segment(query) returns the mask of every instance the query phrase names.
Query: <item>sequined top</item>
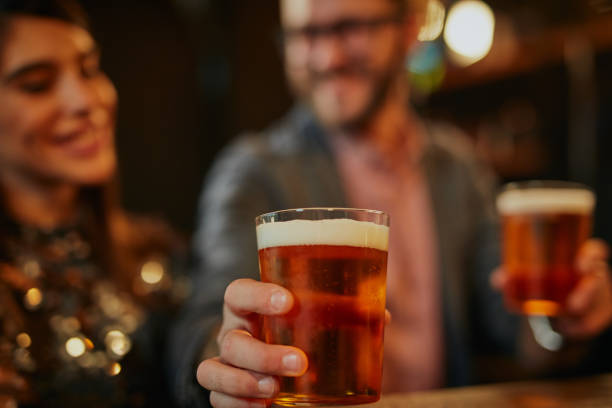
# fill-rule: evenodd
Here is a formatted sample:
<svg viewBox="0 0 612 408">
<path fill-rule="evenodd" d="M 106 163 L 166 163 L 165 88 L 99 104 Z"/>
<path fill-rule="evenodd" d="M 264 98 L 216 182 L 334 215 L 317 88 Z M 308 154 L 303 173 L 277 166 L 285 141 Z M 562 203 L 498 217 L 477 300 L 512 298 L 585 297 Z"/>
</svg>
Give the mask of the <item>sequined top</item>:
<svg viewBox="0 0 612 408">
<path fill-rule="evenodd" d="M 162 353 L 165 328 L 172 315 L 173 306 L 182 295 L 186 283 L 169 272 L 169 255 L 157 249 L 148 253 L 144 250 L 141 259 L 126 281 L 132 285 L 122 285 L 105 269 L 86 229 L 79 225 L 45 231 L 10 222 L 3 226 L 0 256 L 0 401 L 8 406 L 117 407 L 172 406 L 165 390 Z"/>
</svg>

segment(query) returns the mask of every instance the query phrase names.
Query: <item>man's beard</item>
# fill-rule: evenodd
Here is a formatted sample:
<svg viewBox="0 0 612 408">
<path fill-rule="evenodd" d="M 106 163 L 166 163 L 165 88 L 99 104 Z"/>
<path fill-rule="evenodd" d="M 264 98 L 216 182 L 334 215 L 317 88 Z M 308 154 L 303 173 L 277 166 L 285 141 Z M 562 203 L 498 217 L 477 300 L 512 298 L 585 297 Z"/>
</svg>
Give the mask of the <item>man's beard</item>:
<svg viewBox="0 0 612 408">
<path fill-rule="evenodd" d="M 371 94 L 364 107 L 352 117 L 346 119 L 338 124 L 338 129 L 344 132 L 351 133 L 357 133 L 367 127 L 374 117 L 382 108 L 387 98 L 392 91 L 392 87 L 396 82 L 397 74 L 397 70 L 394 66 L 394 69 L 383 72 L 382 74 L 372 79 L 373 83 Z"/>
<path fill-rule="evenodd" d="M 333 123 L 327 123 L 333 128 L 343 132 L 352 133 L 358 133 L 368 127 L 371 121 L 384 105 L 389 95 L 393 92 L 393 88 L 396 84 L 397 79 L 403 69 L 403 56 L 398 56 L 388 65 L 386 70 L 375 73 L 370 70 L 362 68 L 365 65 L 359 61 L 353 61 L 338 69 L 323 73 L 309 72 L 309 85 L 306 87 L 295 86 L 294 89 L 297 95 L 301 95 L 301 99 L 306 100 L 319 119 L 322 120 L 323 115 L 317 111 L 317 107 L 314 101 L 313 88 L 319 83 L 334 77 L 351 76 L 359 76 L 368 80 L 371 85 L 371 91 L 362 107 L 354 114 Z"/>
</svg>

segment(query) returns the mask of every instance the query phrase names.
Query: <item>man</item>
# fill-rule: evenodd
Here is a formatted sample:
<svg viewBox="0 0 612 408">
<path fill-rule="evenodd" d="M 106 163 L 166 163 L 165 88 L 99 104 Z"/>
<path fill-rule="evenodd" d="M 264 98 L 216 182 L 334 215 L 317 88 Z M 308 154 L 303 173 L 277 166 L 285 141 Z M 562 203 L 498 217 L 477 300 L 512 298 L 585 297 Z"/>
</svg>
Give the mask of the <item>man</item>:
<svg viewBox="0 0 612 408">
<path fill-rule="evenodd" d="M 290 311 L 293 300 L 290 292 L 280 287 L 255 281 L 258 276 L 257 253 L 253 218 L 260 213 L 287 208 L 322 206 L 374 208 L 389 212 L 392 219 L 388 271 L 388 307 L 393 317 L 386 330 L 383 392 L 419 390 L 484 381 L 475 364 L 478 354 L 510 355 L 515 352 L 519 320 L 506 312 L 498 292 L 490 289 L 489 274 L 499 263 L 499 250 L 492 201 L 493 178 L 475 160 L 452 128 L 424 123 L 407 108 L 409 91 L 403 72 L 404 58 L 416 39 L 417 2 L 398 0 L 282 0 L 281 7 L 287 78 L 301 104 L 279 123 L 261 135 L 245 137 L 227 149 L 211 171 L 202 199 L 201 222 L 194 244 L 201 263 L 192 300 L 173 340 L 181 346 L 174 359 L 182 365 L 179 394 L 183 401 L 198 399 L 192 385 L 194 362 L 209 356 L 217 341 L 221 356 L 207 359 L 197 369 L 197 381 L 210 392 L 213 407 L 260 406 L 278 390 L 277 376 L 299 376 L 305 372 L 308 360 L 301 350 L 285 346 L 264 344 L 257 339 L 259 314 L 276 315 Z M 593 339 L 608 327 L 612 318 L 612 291 L 605 263 L 605 247 L 592 242 L 584 270 L 598 270 L 582 282 L 569 305 L 572 316 L 564 320 L 566 334 Z M 504 272 L 495 274 L 496 286 L 503 286 Z"/>
</svg>

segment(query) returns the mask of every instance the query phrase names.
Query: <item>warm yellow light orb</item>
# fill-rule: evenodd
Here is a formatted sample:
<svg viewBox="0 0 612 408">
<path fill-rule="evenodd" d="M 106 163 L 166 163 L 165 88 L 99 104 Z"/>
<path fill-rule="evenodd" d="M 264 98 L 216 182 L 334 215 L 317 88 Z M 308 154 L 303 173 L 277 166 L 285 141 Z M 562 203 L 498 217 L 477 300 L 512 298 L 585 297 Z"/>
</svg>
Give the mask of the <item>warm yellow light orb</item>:
<svg viewBox="0 0 612 408">
<path fill-rule="evenodd" d="M 30 347 L 31 343 L 32 343 L 31 338 L 27 333 L 24 332 L 20 333 L 16 336 L 16 341 L 20 348 L 26 348 Z"/>
<path fill-rule="evenodd" d="M 489 52 L 492 46 L 493 42 L 495 23 L 494 13 L 488 5 L 479 0 L 463 0 L 454 4 L 449 11 L 444 32 L 444 40 L 450 50 L 452 51 L 451 56 L 456 63 L 466 66 L 471 64 L 485 57 Z"/>
<path fill-rule="evenodd" d="M 153 261 L 149 261 L 144 264 L 141 269 L 140 275 L 142 280 L 146 283 L 153 285 L 159 283 L 162 279 L 164 275 L 164 269 L 162 265 L 158 262 Z"/>
<path fill-rule="evenodd" d="M 109 350 L 117 356 L 121 357 L 127 354 L 131 348 L 131 340 L 124 333 L 119 330 L 111 330 L 106 334 L 105 338 L 105 342 Z"/>
<path fill-rule="evenodd" d="M 32 309 L 38 308 L 41 305 L 43 297 L 41 290 L 38 288 L 34 287 L 29 289 L 26 293 L 24 297 L 24 302 L 27 308 Z"/>
<path fill-rule="evenodd" d="M 444 5 L 438 0 L 428 0 L 425 16 L 425 20 L 419 32 L 418 37 L 418 41 L 435 41 L 440 35 L 444 27 L 445 9 Z"/>
<path fill-rule="evenodd" d="M 121 372 L 122 368 L 120 364 L 121 363 L 115 362 L 108 367 L 108 374 L 111 376 L 115 376 L 119 374 Z"/>
<path fill-rule="evenodd" d="M 76 358 L 81 356 L 85 353 L 86 349 L 86 345 L 84 341 L 80 338 L 76 337 L 72 337 L 66 341 L 65 348 L 69 355 Z"/>
</svg>

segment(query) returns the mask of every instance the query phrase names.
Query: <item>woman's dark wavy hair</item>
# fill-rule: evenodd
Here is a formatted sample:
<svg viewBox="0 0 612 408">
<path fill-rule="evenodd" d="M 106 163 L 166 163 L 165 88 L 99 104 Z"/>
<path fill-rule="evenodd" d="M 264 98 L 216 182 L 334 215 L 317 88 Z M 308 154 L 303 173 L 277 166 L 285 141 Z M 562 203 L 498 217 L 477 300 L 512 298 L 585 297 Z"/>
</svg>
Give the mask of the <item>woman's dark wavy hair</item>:
<svg viewBox="0 0 612 408">
<path fill-rule="evenodd" d="M 7 33 L 11 18 L 20 15 L 55 19 L 79 26 L 89 30 L 89 22 L 86 13 L 78 2 L 74 0 L 0 0 L 0 50 L 4 41 Z"/>
<path fill-rule="evenodd" d="M 0 0 L 0 14 L 5 14 L 10 15 L 21 14 L 58 19 L 85 27 L 88 23 L 87 17 L 79 2 L 72 0 Z"/>
</svg>

